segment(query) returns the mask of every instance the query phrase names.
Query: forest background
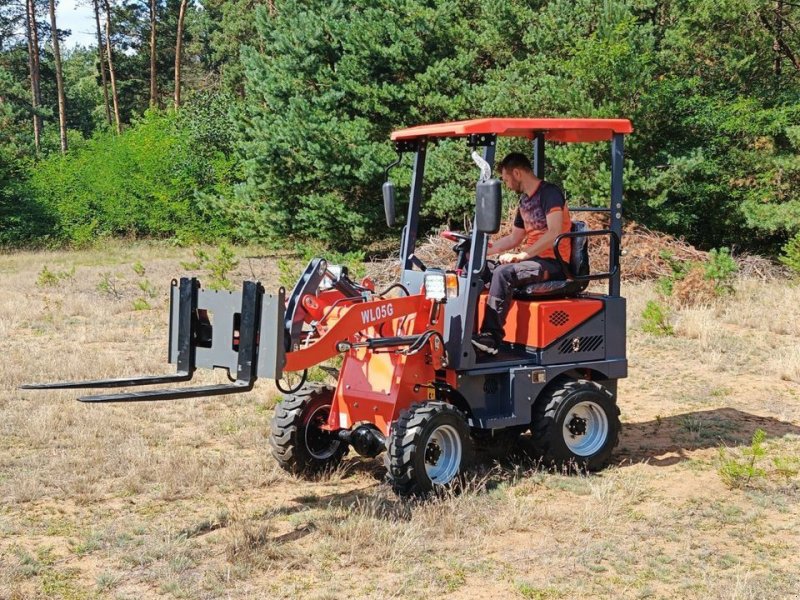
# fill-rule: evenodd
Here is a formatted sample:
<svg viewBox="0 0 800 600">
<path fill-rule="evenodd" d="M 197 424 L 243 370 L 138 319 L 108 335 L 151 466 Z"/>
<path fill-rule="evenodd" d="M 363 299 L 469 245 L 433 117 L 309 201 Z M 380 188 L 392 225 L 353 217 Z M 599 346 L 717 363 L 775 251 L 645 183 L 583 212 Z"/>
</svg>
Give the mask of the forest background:
<svg viewBox="0 0 800 600">
<path fill-rule="evenodd" d="M 61 50 L 69 31 L 58 30 L 56 0 L 0 0 L 0 247 L 79 247 L 112 237 L 169 239 L 181 244 L 227 240 L 280 246 L 314 239 L 338 250 L 364 249 L 387 235 L 379 193 L 385 167 L 396 158 L 388 133 L 402 126 L 486 116 L 573 116 L 630 118 L 636 132 L 626 140 L 626 216 L 652 228 L 681 236 L 701 248 L 723 247 L 777 257 L 800 270 L 800 3 L 783 0 L 269 0 L 85 0 L 96 14 L 97 44 Z M 462 140 L 433 147 L 427 173 L 424 226 L 462 228 L 474 199 L 475 171 Z M 564 187 L 572 204 L 606 205 L 609 161 L 607 144 L 557 146 L 548 152 L 547 176 Z M 408 159 L 392 176 L 402 191 L 410 179 Z M 506 141 L 499 151 L 525 148 Z"/>
</svg>

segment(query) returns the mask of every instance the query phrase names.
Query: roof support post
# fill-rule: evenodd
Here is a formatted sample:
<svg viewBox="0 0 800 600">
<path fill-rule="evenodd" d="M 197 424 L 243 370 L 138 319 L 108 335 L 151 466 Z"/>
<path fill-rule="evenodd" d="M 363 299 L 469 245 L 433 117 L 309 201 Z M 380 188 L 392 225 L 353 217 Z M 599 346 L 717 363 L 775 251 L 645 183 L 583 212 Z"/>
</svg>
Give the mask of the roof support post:
<svg viewBox="0 0 800 600">
<path fill-rule="evenodd" d="M 478 231 L 476 225 L 476 219 L 473 219 L 470 255 L 466 276 L 466 292 L 454 301 L 448 303 L 446 310 L 451 317 L 445 325 L 448 340 L 447 349 L 451 362 L 451 367 L 458 369 L 472 368 L 476 363 L 475 350 L 471 342 L 479 297 L 484 285 L 481 275 L 486 265 L 486 255 L 488 247 L 489 235 Z M 493 170 L 495 161 L 496 149 L 496 137 L 492 136 L 487 145 L 483 146 L 482 157 Z"/>
<path fill-rule="evenodd" d="M 623 196 L 623 170 L 624 138 L 623 134 L 614 133 L 611 143 L 611 181 L 610 230 L 616 234 L 620 240 L 622 236 Z M 609 261 L 609 272 L 614 273 L 609 280 L 609 296 L 619 296 L 621 276 L 619 267 L 614 274 L 615 267 L 619 261 L 619 257 L 615 255 L 613 242 L 610 246 Z"/>
<path fill-rule="evenodd" d="M 418 234 L 420 209 L 422 198 L 422 190 L 426 153 L 426 140 L 421 139 L 414 160 L 409 203 L 406 224 L 403 230 L 400 259 L 404 269 L 412 269 L 414 262 L 414 253 L 416 241 Z"/>
<path fill-rule="evenodd" d="M 533 167 L 534 175 L 540 179 L 544 179 L 545 150 L 544 141 L 545 143 L 544 132 L 536 132 L 533 142 Z"/>
</svg>

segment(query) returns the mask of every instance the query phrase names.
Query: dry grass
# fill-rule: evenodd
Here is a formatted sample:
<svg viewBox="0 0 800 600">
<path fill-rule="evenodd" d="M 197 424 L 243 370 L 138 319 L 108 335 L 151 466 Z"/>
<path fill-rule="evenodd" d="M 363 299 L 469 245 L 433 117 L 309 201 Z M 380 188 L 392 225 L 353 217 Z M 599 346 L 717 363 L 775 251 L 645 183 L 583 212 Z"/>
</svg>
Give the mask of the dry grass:
<svg viewBox="0 0 800 600">
<path fill-rule="evenodd" d="M 796 598 L 799 593 L 800 478 L 785 468 L 769 485 L 729 490 L 717 473 L 720 444 L 739 457 L 757 427 L 767 432 L 765 465 L 771 474 L 800 455 L 800 356 L 797 351 L 799 290 L 784 283 L 741 279 L 732 297 L 672 312 L 676 336 L 656 338 L 640 332 L 642 308 L 656 296 L 652 284 L 628 285 L 630 376 L 619 385 L 625 428 L 614 466 L 594 477 L 543 473 L 533 464 L 480 463 L 466 491 L 423 503 L 401 502 L 383 485 L 380 461 L 349 457 L 340 470 L 314 481 L 299 480 L 279 470 L 267 452 L 267 434 L 275 393 L 267 380 L 246 396 L 127 406 L 87 406 L 76 403 L 72 392 L 21 392 L 15 386 L 30 381 L 165 372 L 166 282 L 182 273 L 179 263 L 191 253 L 171 247 L 113 245 L 101 252 L 14 254 L 0 257 L 0 376 L 0 598 L 315 598 L 682 598 Z M 132 302 L 141 292 L 132 264 L 141 262 L 158 293 L 149 310 L 133 310 Z M 245 259 L 233 278 L 256 275 L 268 284 L 278 279 L 271 260 Z M 44 265 L 52 272 L 76 272 L 51 288 L 35 285 Z M 117 280 L 119 299 L 96 288 L 107 272 Z M 223 381 L 221 374 L 204 374 L 202 381 Z"/>
</svg>

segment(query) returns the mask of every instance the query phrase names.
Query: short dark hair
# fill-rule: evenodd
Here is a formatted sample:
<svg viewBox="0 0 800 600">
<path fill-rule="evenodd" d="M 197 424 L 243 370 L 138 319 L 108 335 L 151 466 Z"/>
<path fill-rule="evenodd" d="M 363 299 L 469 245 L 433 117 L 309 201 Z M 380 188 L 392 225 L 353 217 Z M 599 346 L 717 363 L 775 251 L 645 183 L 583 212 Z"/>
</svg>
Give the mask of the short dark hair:
<svg viewBox="0 0 800 600">
<path fill-rule="evenodd" d="M 509 154 L 503 158 L 498 167 L 500 173 L 507 169 L 511 169 L 518 168 L 528 172 L 532 172 L 532 168 L 530 160 L 523 154 L 518 152 L 514 152 Z"/>
</svg>

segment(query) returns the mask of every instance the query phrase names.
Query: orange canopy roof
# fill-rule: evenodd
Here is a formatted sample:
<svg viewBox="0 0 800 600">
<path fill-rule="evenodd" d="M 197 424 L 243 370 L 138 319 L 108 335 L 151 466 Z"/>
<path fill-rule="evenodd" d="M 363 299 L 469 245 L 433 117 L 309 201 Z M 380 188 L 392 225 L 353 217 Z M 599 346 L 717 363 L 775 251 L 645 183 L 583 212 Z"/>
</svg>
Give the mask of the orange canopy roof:
<svg viewBox="0 0 800 600">
<path fill-rule="evenodd" d="M 473 134 L 494 134 L 502 136 L 512 136 L 533 138 L 537 132 L 543 132 L 546 140 L 564 142 L 594 142 L 611 140 L 613 133 L 628 134 L 634 131 L 629 119 L 540 118 L 484 118 L 446 123 L 425 125 L 394 131 L 391 135 L 391 140 L 395 141 L 447 137 L 463 137 Z"/>
</svg>

